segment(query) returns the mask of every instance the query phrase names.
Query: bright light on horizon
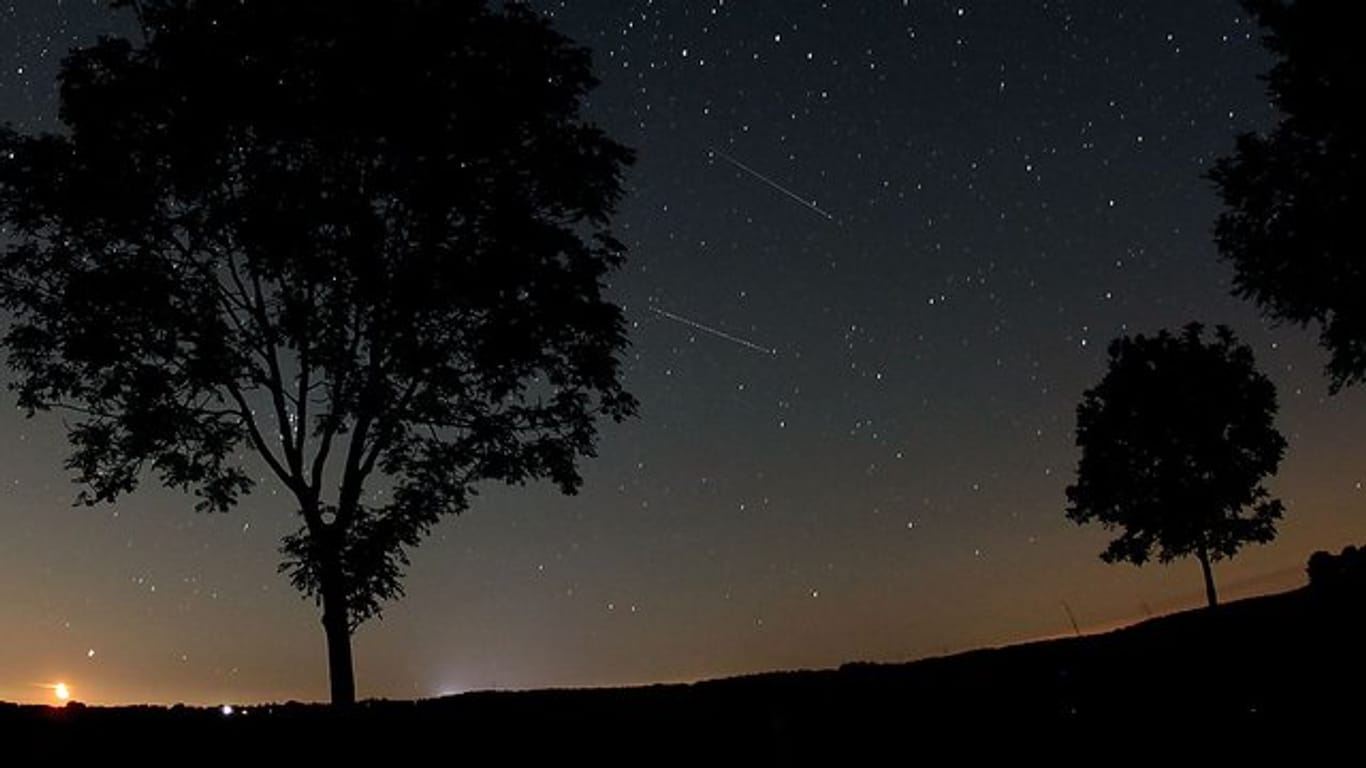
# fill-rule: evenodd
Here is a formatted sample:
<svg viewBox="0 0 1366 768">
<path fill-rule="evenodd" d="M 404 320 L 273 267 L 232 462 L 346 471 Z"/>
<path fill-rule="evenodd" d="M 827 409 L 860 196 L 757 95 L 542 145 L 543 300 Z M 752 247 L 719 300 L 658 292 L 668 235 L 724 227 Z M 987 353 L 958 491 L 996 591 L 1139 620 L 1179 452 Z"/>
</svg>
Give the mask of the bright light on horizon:
<svg viewBox="0 0 1366 768">
<path fill-rule="evenodd" d="M 58 701 L 65 702 L 69 700 L 71 695 L 69 687 L 63 682 L 58 682 L 53 687 L 53 692 L 55 697 Z"/>
</svg>

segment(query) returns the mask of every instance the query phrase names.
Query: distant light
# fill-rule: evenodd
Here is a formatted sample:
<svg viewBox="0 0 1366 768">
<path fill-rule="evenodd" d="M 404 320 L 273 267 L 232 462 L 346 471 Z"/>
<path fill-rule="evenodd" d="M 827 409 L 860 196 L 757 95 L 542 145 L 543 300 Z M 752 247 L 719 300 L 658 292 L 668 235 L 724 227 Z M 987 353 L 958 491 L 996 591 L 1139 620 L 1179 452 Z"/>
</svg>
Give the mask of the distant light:
<svg viewBox="0 0 1366 768">
<path fill-rule="evenodd" d="M 59 682 L 53 688 L 55 698 L 60 701 L 65 702 L 70 699 L 70 691 L 68 687 L 65 683 Z"/>
<path fill-rule="evenodd" d="M 223 704 L 220 710 L 223 716 L 229 716 L 233 715 L 235 710 L 232 705 L 228 704 Z"/>
</svg>

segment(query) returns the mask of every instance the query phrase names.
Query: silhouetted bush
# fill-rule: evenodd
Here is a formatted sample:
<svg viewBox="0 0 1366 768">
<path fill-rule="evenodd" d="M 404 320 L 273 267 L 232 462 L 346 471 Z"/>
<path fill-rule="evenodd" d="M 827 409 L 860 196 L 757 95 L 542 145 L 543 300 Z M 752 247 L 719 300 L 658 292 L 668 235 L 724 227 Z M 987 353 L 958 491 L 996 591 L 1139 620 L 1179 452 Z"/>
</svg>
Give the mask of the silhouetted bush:
<svg viewBox="0 0 1366 768">
<path fill-rule="evenodd" d="M 1310 557 L 1306 568 L 1311 588 L 1322 590 L 1334 591 L 1357 590 L 1366 588 L 1366 549 L 1348 545 L 1337 556 L 1323 550 L 1317 551 Z"/>
</svg>

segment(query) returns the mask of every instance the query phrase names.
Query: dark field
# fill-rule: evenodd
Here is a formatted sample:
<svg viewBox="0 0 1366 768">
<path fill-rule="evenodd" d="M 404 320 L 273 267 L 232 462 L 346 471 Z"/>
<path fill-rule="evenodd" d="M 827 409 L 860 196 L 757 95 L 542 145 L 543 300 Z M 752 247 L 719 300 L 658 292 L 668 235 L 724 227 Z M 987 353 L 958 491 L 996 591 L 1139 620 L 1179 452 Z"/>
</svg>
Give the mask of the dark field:
<svg viewBox="0 0 1366 768">
<path fill-rule="evenodd" d="M 120 756 L 169 759 L 195 754 L 236 761 L 260 758 L 271 764 L 290 759 L 382 757 L 380 764 L 412 758 L 444 764 L 482 756 L 520 763 L 533 759 L 581 758 L 643 764 L 880 762 L 889 756 L 938 756 L 932 763 L 1007 752 L 1075 759 L 1081 746 L 1108 743 L 1121 763 L 1137 759 L 1156 744 L 1216 750 L 1227 755 L 1292 743 L 1301 751 L 1358 733 L 1363 708 L 1363 599 L 1359 586 L 1297 590 L 1159 618 L 1108 634 L 1040 642 L 900 664 L 849 664 L 837 670 L 777 673 L 696 683 L 635 688 L 474 693 L 417 702 L 369 701 L 341 713 L 319 705 L 267 705 L 225 716 L 216 709 L 0 706 L 0 730 L 10 754 L 30 760 Z"/>
</svg>

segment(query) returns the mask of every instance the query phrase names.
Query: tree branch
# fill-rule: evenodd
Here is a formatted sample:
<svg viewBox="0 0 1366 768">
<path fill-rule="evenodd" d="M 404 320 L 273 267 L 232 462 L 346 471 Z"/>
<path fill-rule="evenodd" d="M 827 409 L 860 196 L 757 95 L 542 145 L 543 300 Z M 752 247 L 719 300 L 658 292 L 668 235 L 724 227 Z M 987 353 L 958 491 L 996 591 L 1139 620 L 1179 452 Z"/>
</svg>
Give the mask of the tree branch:
<svg viewBox="0 0 1366 768">
<path fill-rule="evenodd" d="M 253 304 L 252 308 L 262 332 L 264 342 L 270 353 L 266 359 L 269 376 L 267 384 L 275 414 L 277 429 L 289 468 L 296 475 L 302 475 L 302 456 L 298 447 L 293 442 L 287 405 L 285 399 L 285 386 L 278 357 L 278 343 L 271 327 L 265 299 L 259 276 L 253 269 L 249 275 L 252 285 Z"/>
<path fill-rule="evenodd" d="M 381 430 L 371 445 L 361 464 L 361 478 L 367 477 L 372 473 L 379 456 L 391 442 L 398 429 L 395 428 Z M 392 420 L 402 420 L 402 415 L 415 395 L 419 387 L 419 381 L 415 378 L 409 382 L 407 388 L 390 410 Z"/>
<path fill-rule="evenodd" d="M 303 316 L 304 327 L 301 331 L 301 348 L 299 352 L 299 362 L 300 370 L 297 377 L 298 391 L 296 401 L 297 414 L 294 433 L 295 449 L 299 457 L 298 471 L 302 474 L 302 465 L 308 431 L 309 393 L 311 386 L 311 356 L 312 342 L 310 336 L 310 322 L 314 300 L 314 285 L 309 283 L 306 293 L 307 308 Z"/>
<path fill-rule="evenodd" d="M 339 500 L 339 515 L 351 515 L 360 496 L 364 480 L 368 473 L 363 471 L 365 447 L 372 426 L 382 406 L 379 401 L 383 387 L 383 357 L 379 350 L 380 326 L 377 308 L 372 308 L 367 339 L 368 362 L 366 382 L 361 392 L 356 422 L 347 451 Z"/>
<path fill-rule="evenodd" d="M 312 466 L 310 484 L 315 492 L 320 492 L 323 472 L 336 436 L 340 430 L 345 417 L 339 414 L 348 395 L 354 370 L 353 363 L 359 348 L 361 335 L 358 322 L 350 335 L 350 343 L 345 358 L 345 364 L 333 373 L 333 381 L 329 395 L 330 409 L 326 417 Z"/>
<path fill-rule="evenodd" d="M 238 413 L 246 426 L 253 443 L 262 457 L 277 476 L 302 502 L 305 498 L 307 489 L 303 487 L 296 476 L 291 475 L 269 447 L 241 390 L 236 385 L 228 385 L 226 389 L 239 408 Z"/>
</svg>

